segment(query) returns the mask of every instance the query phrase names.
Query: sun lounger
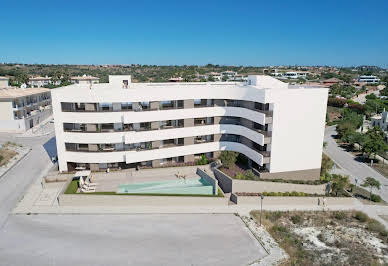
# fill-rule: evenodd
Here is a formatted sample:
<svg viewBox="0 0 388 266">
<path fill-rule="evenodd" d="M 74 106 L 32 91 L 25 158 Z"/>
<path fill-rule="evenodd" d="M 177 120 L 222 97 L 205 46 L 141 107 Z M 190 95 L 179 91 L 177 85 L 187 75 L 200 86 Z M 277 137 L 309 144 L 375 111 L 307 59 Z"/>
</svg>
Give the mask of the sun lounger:
<svg viewBox="0 0 388 266">
<path fill-rule="evenodd" d="M 80 190 L 82 193 L 88 193 L 95 192 L 96 189 L 94 188 L 90 188 L 86 189 L 83 187 L 81 187 Z"/>
</svg>

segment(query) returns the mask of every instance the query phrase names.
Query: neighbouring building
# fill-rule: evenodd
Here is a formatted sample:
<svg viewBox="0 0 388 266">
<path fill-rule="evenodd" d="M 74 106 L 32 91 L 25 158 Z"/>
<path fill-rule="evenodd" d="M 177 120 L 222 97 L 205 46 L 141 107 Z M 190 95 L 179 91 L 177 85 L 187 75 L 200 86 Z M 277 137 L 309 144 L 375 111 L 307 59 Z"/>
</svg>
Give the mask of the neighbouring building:
<svg viewBox="0 0 388 266">
<path fill-rule="evenodd" d="M 298 72 L 290 71 L 292 72 L 287 72 L 283 74 L 283 78 L 284 77 L 288 79 L 292 79 L 305 78 L 307 77 L 307 72 Z"/>
<path fill-rule="evenodd" d="M 0 88 L 5 88 L 9 86 L 9 78 L 7 77 L 0 77 Z"/>
<path fill-rule="evenodd" d="M 60 85 L 61 83 L 61 81 L 59 80 L 54 81 L 56 82 L 52 82 L 52 78 L 47 76 L 43 77 L 39 76 L 35 77 L 33 77 L 29 78 L 28 83 L 31 87 L 38 87 L 38 88 L 46 86 L 50 84 L 56 85 Z"/>
<path fill-rule="evenodd" d="M 11 87 L 0 89 L 0 130 L 10 132 L 23 132 L 37 125 L 51 116 L 52 112 L 51 105 L 51 95 L 49 89 L 41 88 L 28 88 L 24 89 Z"/>
<path fill-rule="evenodd" d="M 323 79 L 322 84 L 329 87 L 333 85 L 339 84 L 343 84 L 344 82 L 341 80 L 337 78 L 330 78 L 325 80 L 324 81 Z"/>
<path fill-rule="evenodd" d="M 222 78 L 224 78 L 228 81 L 232 80 L 236 80 L 235 79 L 238 74 L 237 72 L 233 71 L 223 71 L 225 72 L 221 72 Z"/>
<path fill-rule="evenodd" d="M 151 83 L 131 83 L 131 76 L 109 76 L 109 83 L 94 84 L 90 86 L 76 84 L 61 88 L 52 91 L 52 96 L 57 148 L 59 160 L 59 171 L 64 172 L 79 169 L 101 170 L 106 168 L 157 167 L 173 164 L 190 164 L 204 155 L 209 158 L 217 158 L 221 151 L 227 150 L 239 152 L 247 157 L 250 166 L 264 178 L 319 179 L 320 172 L 328 92 L 328 88 L 317 88 L 293 86 L 268 76 L 248 76 L 248 82 L 231 82 Z"/>
<path fill-rule="evenodd" d="M 89 85 L 92 84 L 99 83 L 99 79 L 100 78 L 91 76 L 85 75 L 81 76 L 74 76 L 70 78 L 71 83 L 76 84 L 85 84 Z"/>
<path fill-rule="evenodd" d="M 385 141 L 388 142 L 388 120 L 387 122 L 388 113 L 384 108 L 383 112 L 381 114 L 377 114 L 371 117 L 371 126 L 376 127 L 374 126 L 378 126 L 385 134 Z"/>
<path fill-rule="evenodd" d="M 358 82 L 366 83 L 371 84 L 378 84 L 380 81 L 380 79 L 375 76 L 369 75 L 371 76 L 362 75 L 358 77 Z"/>
</svg>

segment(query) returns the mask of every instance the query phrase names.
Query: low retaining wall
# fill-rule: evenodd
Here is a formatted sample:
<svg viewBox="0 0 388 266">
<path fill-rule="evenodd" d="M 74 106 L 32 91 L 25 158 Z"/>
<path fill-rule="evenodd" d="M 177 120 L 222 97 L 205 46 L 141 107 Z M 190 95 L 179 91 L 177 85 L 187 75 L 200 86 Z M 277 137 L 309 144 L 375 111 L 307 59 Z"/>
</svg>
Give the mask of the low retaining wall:
<svg viewBox="0 0 388 266">
<path fill-rule="evenodd" d="M 214 169 L 213 171 L 215 176 L 218 181 L 219 186 L 220 186 L 224 193 L 230 193 L 232 192 L 233 184 L 233 180 L 227 175 L 221 171 L 217 169 Z"/>
<path fill-rule="evenodd" d="M 200 176 L 201 178 L 205 179 L 207 183 L 211 184 L 213 187 L 213 195 L 217 195 L 218 193 L 218 181 L 214 178 L 209 175 L 206 171 L 199 168 L 197 168 L 196 174 Z"/>
<path fill-rule="evenodd" d="M 312 194 L 325 195 L 326 184 L 318 185 L 296 184 L 290 183 L 286 183 L 263 181 L 239 180 L 233 180 L 233 190 L 232 188 L 233 193 L 240 192 L 251 192 L 255 193 L 270 192 L 293 192 L 291 191 L 302 192 Z"/>
<path fill-rule="evenodd" d="M 318 197 L 282 197 L 268 196 L 263 198 L 263 207 L 276 206 L 282 206 L 286 208 L 301 206 L 308 207 L 318 207 Z M 326 201 L 326 207 L 339 206 L 343 206 L 355 205 L 358 203 L 357 199 L 350 197 L 325 197 Z M 260 202 L 260 197 L 248 196 L 238 196 L 237 201 L 238 205 L 255 205 L 259 206 Z M 322 207 L 322 197 L 319 197 L 321 205 Z"/>
<path fill-rule="evenodd" d="M 60 206 L 190 206 L 194 205 L 207 206 L 227 206 L 229 198 L 224 197 L 200 197 L 178 196 L 147 196 L 125 195 L 109 195 L 75 194 L 59 194 L 58 201 Z"/>
</svg>

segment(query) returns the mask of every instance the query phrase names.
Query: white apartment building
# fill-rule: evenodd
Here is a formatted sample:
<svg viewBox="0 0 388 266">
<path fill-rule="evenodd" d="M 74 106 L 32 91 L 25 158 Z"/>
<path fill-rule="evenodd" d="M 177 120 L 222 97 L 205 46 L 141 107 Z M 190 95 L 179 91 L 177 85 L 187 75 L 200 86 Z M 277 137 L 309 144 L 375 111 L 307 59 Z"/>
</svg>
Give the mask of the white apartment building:
<svg viewBox="0 0 388 266">
<path fill-rule="evenodd" d="M 38 87 L 38 88 L 46 86 L 50 84 L 56 85 L 60 85 L 61 83 L 61 81 L 59 80 L 55 80 L 57 81 L 53 82 L 51 77 L 45 76 L 46 77 L 36 76 L 38 77 L 33 77 L 29 78 L 28 83 L 31 87 Z"/>
<path fill-rule="evenodd" d="M 85 84 L 89 85 L 92 84 L 99 83 L 99 79 L 100 78 L 91 76 L 85 75 L 81 76 L 74 76 L 70 78 L 71 83 L 76 84 Z"/>
<path fill-rule="evenodd" d="M 51 95 L 49 89 L 41 88 L 28 88 L 24 89 L 11 87 L 0 89 L 0 131 L 13 132 L 23 132 L 37 125 L 41 122 L 50 117 L 52 113 L 51 104 Z"/>
<path fill-rule="evenodd" d="M 9 86 L 9 78 L 5 77 L 0 77 L 0 88 L 5 88 Z"/>
<path fill-rule="evenodd" d="M 376 84 L 380 82 L 380 79 L 375 76 L 370 75 L 372 76 L 370 76 L 362 75 L 358 77 L 358 82 L 370 83 L 371 84 Z"/>
<path fill-rule="evenodd" d="M 131 83 L 131 76 L 109 76 L 109 83 L 94 84 L 90 86 L 76 84 L 53 90 L 52 95 L 57 147 L 60 171 L 70 171 L 76 169 L 85 169 L 98 170 L 108 168 L 122 168 L 139 166 L 156 167 L 168 164 L 189 164 L 204 155 L 210 158 L 216 158 L 221 151 L 227 150 L 239 152 L 248 158 L 251 166 L 262 174 L 273 178 L 314 179 L 319 178 L 320 173 L 328 88 L 306 88 L 289 85 L 269 76 L 248 76 L 248 82 L 147 83 Z"/>
<path fill-rule="evenodd" d="M 290 71 L 292 72 L 287 72 L 283 74 L 283 77 L 290 79 L 306 78 L 307 76 L 307 72 L 296 72 Z"/>
</svg>

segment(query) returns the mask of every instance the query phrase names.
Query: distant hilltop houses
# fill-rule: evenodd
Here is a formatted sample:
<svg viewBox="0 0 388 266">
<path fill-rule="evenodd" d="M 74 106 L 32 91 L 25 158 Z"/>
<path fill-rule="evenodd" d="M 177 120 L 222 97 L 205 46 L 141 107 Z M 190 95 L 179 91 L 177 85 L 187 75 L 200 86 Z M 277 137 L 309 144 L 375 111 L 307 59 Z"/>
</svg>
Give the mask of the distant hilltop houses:
<svg viewBox="0 0 388 266">
<path fill-rule="evenodd" d="M 63 76 L 54 80 L 53 78 L 46 75 L 47 76 L 41 77 L 43 76 L 33 76 L 28 79 L 27 85 L 33 88 L 37 88 L 49 86 L 49 85 L 60 86 L 63 78 Z M 75 84 L 92 84 L 99 83 L 99 78 L 97 77 L 92 76 L 84 74 L 85 75 L 79 76 L 74 76 L 70 77 L 70 83 Z"/>
</svg>

